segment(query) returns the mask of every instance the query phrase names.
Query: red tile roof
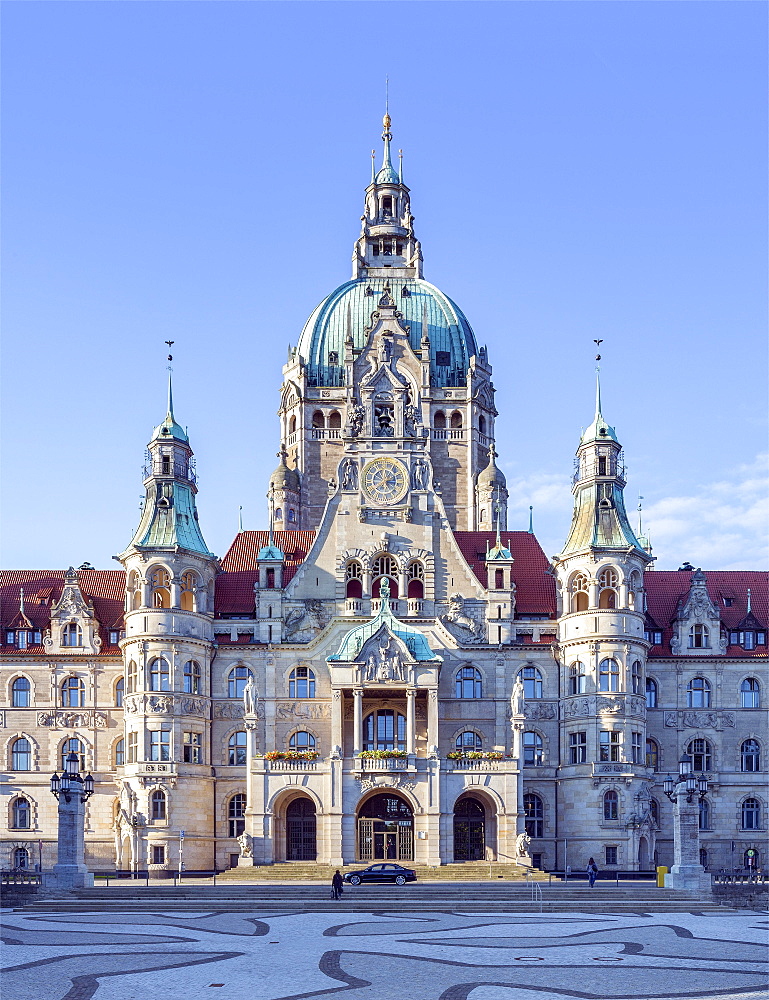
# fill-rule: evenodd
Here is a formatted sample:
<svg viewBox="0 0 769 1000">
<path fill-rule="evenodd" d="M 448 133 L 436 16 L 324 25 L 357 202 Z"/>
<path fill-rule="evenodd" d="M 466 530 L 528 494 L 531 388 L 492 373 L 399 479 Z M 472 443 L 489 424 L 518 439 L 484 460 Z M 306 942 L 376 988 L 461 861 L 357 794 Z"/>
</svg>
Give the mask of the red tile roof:
<svg viewBox="0 0 769 1000">
<path fill-rule="evenodd" d="M 751 589 L 751 607 L 756 618 L 765 628 L 769 623 L 769 573 L 754 571 L 704 571 L 709 595 L 718 609 L 723 623 L 727 629 L 734 629 L 747 613 L 747 589 Z M 663 643 L 652 648 L 652 655 L 670 655 L 671 624 L 674 618 L 679 600 L 685 600 L 689 592 L 692 573 L 688 571 L 654 571 L 646 573 L 644 582 L 647 596 L 648 614 L 663 631 Z M 766 656 L 767 646 L 749 652 L 739 646 L 729 646 L 727 656 Z M 731 599 L 731 606 L 725 606 L 724 598 Z"/>
<path fill-rule="evenodd" d="M 258 580 L 257 557 L 259 550 L 268 544 L 268 531 L 243 531 L 238 533 L 222 561 L 222 573 L 217 577 L 216 584 L 215 606 L 217 616 L 237 614 L 253 614 L 255 608 L 254 585 Z M 285 558 L 283 577 L 284 586 L 290 581 L 312 546 L 315 536 L 315 530 L 279 530 L 274 532 L 274 544 L 283 551 Z"/>
<path fill-rule="evenodd" d="M 59 599 L 64 586 L 65 570 L 0 570 L 0 620 L 2 628 L 11 627 L 18 618 L 21 588 L 24 587 L 24 612 L 34 628 L 43 631 L 50 626 L 50 607 Z M 109 646 L 109 629 L 122 629 L 125 585 L 125 573 L 121 570 L 89 570 L 78 570 L 78 582 L 85 601 L 93 601 L 94 612 L 100 625 L 100 635 L 102 639 L 102 653 L 113 655 L 117 652 L 117 646 Z M 43 645 L 36 645 L 23 652 L 43 652 Z M 15 652 L 12 648 L 4 647 L 4 654 Z"/>
<path fill-rule="evenodd" d="M 548 571 L 550 563 L 535 536 L 525 531 L 506 531 L 501 534 L 502 543 L 509 548 L 513 556 L 512 577 L 516 584 L 516 615 L 545 614 L 554 617 L 556 613 L 556 598 L 555 581 Z M 495 535 L 488 532 L 473 532 L 455 531 L 454 535 L 464 556 L 483 586 L 487 587 L 487 574 L 484 560 L 487 549 L 495 544 Z"/>
</svg>

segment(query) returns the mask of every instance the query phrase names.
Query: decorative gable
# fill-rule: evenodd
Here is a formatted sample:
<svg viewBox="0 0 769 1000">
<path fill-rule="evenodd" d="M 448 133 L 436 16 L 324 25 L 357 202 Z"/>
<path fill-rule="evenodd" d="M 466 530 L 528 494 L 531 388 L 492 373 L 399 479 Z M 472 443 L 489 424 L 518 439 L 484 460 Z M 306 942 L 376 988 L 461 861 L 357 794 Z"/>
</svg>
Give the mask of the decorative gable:
<svg viewBox="0 0 769 1000">
<path fill-rule="evenodd" d="M 674 654 L 699 656 L 709 653 L 726 653 L 727 637 L 722 632 L 720 613 L 707 591 L 705 575 L 700 568 L 692 574 L 689 595 L 679 601 L 673 623 L 673 634 L 671 638 L 671 650 Z"/>
<path fill-rule="evenodd" d="M 56 654 L 97 655 L 101 652 L 102 641 L 99 634 L 99 623 L 95 615 L 92 601 L 86 602 L 79 585 L 77 573 L 71 566 L 66 572 L 64 587 L 60 598 L 51 608 L 50 628 L 45 637 L 44 644 L 46 652 Z"/>
</svg>

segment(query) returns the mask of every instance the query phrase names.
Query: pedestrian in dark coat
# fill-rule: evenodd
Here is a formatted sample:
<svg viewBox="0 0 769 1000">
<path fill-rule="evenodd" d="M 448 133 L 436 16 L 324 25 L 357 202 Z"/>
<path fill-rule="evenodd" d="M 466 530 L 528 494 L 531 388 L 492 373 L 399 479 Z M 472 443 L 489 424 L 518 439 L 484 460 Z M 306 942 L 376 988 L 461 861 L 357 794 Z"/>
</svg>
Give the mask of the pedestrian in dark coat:
<svg viewBox="0 0 769 1000">
<path fill-rule="evenodd" d="M 597 866 L 593 857 L 590 857 L 587 866 L 587 871 L 590 888 L 594 887 L 595 882 L 598 872 Z"/>
<path fill-rule="evenodd" d="M 343 886 L 344 882 L 339 870 L 337 869 L 332 879 L 332 896 L 336 901 L 340 898 L 343 892 Z"/>
</svg>

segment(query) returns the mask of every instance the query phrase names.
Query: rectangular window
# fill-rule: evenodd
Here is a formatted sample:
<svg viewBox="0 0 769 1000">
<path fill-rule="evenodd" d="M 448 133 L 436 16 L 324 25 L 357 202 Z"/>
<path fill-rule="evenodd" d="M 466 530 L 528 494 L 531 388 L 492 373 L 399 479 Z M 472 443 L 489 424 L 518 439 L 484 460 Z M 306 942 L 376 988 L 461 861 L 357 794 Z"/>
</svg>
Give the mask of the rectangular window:
<svg viewBox="0 0 769 1000">
<path fill-rule="evenodd" d="M 136 763 L 138 759 L 138 735 L 135 731 L 128 734 L 127 757 L 128 763 Z"/>
<path fill-rule="evenodd" d="M 739 632 L 733 631 L 729 633 L 729 645 L 735 645 L 739 644 Z"/>
<path fill-rule="evenodd" d="M 150 737 L 150 753 L 149 757 L 150 761 L 170 761 L 170 730 L 164 729 L 157 731 L 151 731 L 149 735 Z"/>
<path fill-rule="evenodd" d="M 766 633 L 762 632 L 758 632 L 756 635 L 756 641 L 757 645 L 766 645 Z"/>
<path fill-rule="evenodd" d="M 642 734 L 639 732 L 634 732 L 631 734 L 632 760 L 633 764 L 642 764 L 644 761 L 644 757 L 642 753 Z"/>
<path fill-rule="evenodd" d="M 185 732 L 183 736 L 183 759 L 185 763 L 198 764 L 202 764 L 202 735 L 199 733 L 189 732 Z"/>
<path fill-rule="evenodd" d="M 608 865 L 617 865 L 617 850 L 618 850 L 616 846 L 605 846 L 605 863 Z"/>
<path fill-rule="evenodd" d="M 20 630 L 17 634 L 17 645 L 19 649 L 27 649 L 27 631 Z"/>
<path fill-rule="evenodd" d="M 13 645 L 15 644 L 15 633 L 12 631 L 7 631 L 6 636 L 6 644 Z"/>
<path fill-rule="evenodd" d="M 573 764 L 577 764 L 586 762 L 587 754 L 587 735 L 585 731 L 569 734 L 569 763 Z"/>
<path fill-rule="evenodd" d="M 751 650 L 755 648 L 755 633 L 751 632 L 745 632 L 744 637 L 744 648 L 747 650 Z"/>
<path fill-rule="evenodd" d="M 161 865 L 165 863 L 165 845 L 152 845 L 152 864 L 157 865 Z"/>
<path fill-rule="evenodd" d="M 601 731 L 600 736 L 600 762 L 616 762 L 620 761 L 621 745 L 621 733 L 614 731 Z"/>
<path fill-rule="evenodd" d="M 116 645 L 119 640 L 119 631 L 115 630 L 109 630 L 109 643 L 112 645 Z"/>
</svg>

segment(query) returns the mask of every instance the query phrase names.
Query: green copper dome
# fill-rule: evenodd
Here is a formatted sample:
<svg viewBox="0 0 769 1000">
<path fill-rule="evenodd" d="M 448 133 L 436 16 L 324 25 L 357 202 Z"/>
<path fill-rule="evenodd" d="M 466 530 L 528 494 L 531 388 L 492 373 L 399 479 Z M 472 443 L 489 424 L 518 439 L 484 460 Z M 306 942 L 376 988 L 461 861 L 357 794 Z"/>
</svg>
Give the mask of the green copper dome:
<svg viewBox="0 0 769 1000">
<path fill-rule="evenodd" d="M 477 354 L 476 341 L 468 320 L 456 304 L 433 285 L 421 278 L 388 278 L 353 279 L 340 286 L 319 304 L 305 325 L 298 344 L 298 353 L 309 368 L 310 385 L 341 385 L 344 344 L 349 324 L 356 350 L 364 349 L 367 339 L 366 330 L 371 324 L 371 318 L 387 285 L 404 323 L 410 326 L 410 344 L 415 351 L 419 352 L 425 317 L 430 345 L 431 375 L 435 385 L 449 386 L 465 384 L 470 358 Z"/>
</svg>

